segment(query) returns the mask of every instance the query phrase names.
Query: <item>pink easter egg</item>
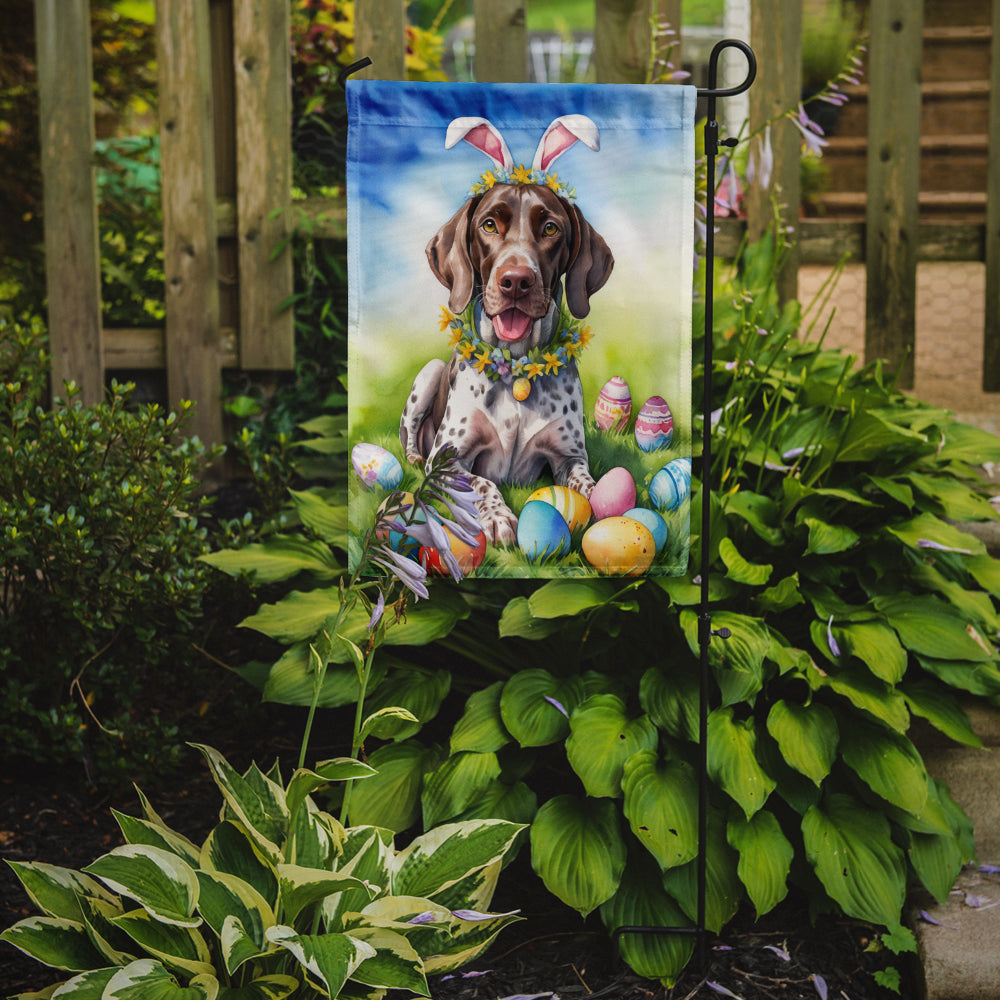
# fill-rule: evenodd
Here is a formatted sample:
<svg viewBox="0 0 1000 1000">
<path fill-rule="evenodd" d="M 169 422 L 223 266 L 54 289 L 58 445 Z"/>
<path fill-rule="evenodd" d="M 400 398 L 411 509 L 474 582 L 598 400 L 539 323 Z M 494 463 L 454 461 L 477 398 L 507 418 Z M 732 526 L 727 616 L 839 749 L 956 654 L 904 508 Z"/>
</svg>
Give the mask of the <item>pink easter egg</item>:
<svg viewBox="0 0 1000 1000">
<path fill-rule="evenodd" d="M 631 414 L 632 402 L 628 384 L 624 378 L 616 375 L 609 379 L 600 391 L 594 407 L 594 418 L 598 427 L 604 431 L 623 432 L 626 428 Z"/>
<path fill-rule="evenodd" d="M 641 407 L 637 416 L 635 426 L 635 436 L 638 447 L 647 452 L 668 448 L 672 441 L 674 425 L 672 413 L 669 406 L 661 396 L 652 396 Z"/>
<path fill-rule="evenodd" d="M 634 481 L 628 470 L 622 467 L 615 467 L 601 477 L 595 485 L 589 499 L 595 521 L 618 516 L 636 506 L 636 489 Z"/>
</svg>

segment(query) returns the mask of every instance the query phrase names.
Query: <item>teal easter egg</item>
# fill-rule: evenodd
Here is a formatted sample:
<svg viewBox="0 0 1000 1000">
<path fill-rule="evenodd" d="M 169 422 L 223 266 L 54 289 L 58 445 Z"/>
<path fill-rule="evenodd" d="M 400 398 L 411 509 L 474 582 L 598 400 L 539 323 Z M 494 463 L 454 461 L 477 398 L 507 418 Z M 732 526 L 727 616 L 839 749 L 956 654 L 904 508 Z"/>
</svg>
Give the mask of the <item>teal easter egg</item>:
<svg viewBox="0 0 1000 1000">
<path fill-rule="evenodd" d="M 657 554 L 666 543 L 668 536 L 668 527 L 662 516 L 658 512 L 645 508 L 635 507 L 625 512 L 624 517 L 633 519 L 644 525 L 650 532 L 654 540 L 655 548 Z"/>
<path fill-rule="evenodd" d="M 675 511 L 691 493 L 691 459 L 681 458 L 668 463 L 655 474 L 649 486 L 649 497 L 658 510 Z"/>
<path fill-rule="evenodd" d="M 529 559 L 538 560 L 569 551 L 571 544 L 571 534 L 564 518 L 554 506 L 542 500 L 529 500 L 524 505 L 518 518 L 517 541 L 519 546 Z"/>
<path fill-rule="evenodd" d="M 353 469 L 368 489 L 377 486 L 387 490 L 396 490 L 403 479 L 403 471 L 399 460 L 387 450 L 371 443 L 360 442 L 352 448 L 351 457 Z"/>
</svg>

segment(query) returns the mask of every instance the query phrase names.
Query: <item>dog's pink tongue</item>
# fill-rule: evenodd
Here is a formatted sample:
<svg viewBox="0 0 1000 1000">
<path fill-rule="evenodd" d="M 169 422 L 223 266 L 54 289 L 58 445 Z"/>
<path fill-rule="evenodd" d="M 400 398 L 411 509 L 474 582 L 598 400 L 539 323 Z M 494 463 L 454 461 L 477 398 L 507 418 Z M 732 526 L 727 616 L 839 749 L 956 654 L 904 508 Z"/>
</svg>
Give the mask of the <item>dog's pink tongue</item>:
<svg viewBox="0 0 1000 1000">
<path fill-rule="evenodd" d="M 493 326 L 500 340 L 507 342 L 513 342 L 523 339 L 528 333 L 533 322 L 529 315 L 515 308 L 511 308 L 500 313 L 493 318 Z"/>
</svg>

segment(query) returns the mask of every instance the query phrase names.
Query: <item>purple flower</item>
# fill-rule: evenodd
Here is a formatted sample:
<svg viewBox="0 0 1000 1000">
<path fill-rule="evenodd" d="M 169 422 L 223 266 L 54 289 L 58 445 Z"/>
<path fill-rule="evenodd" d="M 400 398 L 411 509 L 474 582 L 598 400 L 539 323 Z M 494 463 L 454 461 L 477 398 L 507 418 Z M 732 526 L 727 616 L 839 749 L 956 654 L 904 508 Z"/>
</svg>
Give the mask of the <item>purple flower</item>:
<svg viewBox="0 0 1000 1000">
<path fill-rule="evenodd" d="M 551 696 L 545 695 L 543 699 L 552 705 L 563 715 L 568 718 L 569 714 L 566 709 L 558 700 Z"/>
<path fill-rule="evenodd" d="M 790 953 L 784 948 L 772 945 L 765 945 L 763 950 L 768 950 L 772 952 L 784 961 L 789 963 L 790 959 Z"/>
<path fill-rule="evenodd" d="M 839 658 L 841 655 L 841 651 L 839 646 L 834 637 L 832 630 L 833 617 L 832 613 L 828 621 L 827 634 L 828 644 L 831 652 L 834 657 Z"/>
<path fill-rule="evenodd" d="M 808 116 L 801 102 L 798 107 L 798 113 L 789 113 L 790 119 L 800 132 L 808 152 L 818 156 L 822 156 L 822 149 L 829 143 L 822 137 L 824 134 L 822 128 Z"/>
<path fill-rule="evenodd" d="M 436 918 L 436 914 L 432 911 L 425 911 L 411 918 L 407 923 L 413 925 L 418 925 L 428 923 L 435 922 Z"/>
<path fill-rule="evenodd" d="M 734 1000 L 742 1000 L 742 998 L 727 988 L 716 982 L 708 981 L 705 984 L 708 988 L 715 992 L 727 997 L 734 998 Z"/>
<path fill-rule="evenodd" d="M 451 910 L 452 915 L 462 920 L 473 922 L 485 921 L 500 917 L 513 916 L 518 914 L 521 910 L 516 910 L 505 913 L 486 913 L 478 911 L 463 909 Z"/>
<path fill-rule="evenodd" d="M 386 569 L 418 598 L 427 598 L 429 594 L 426 587 L 426 571 L 419 563 L 400 554 L 383 544 L 373 549 L 370 560 Z"/>
<path fill-rule="evenodd" d="M 922 538 L 917 540 L 918 547 L 962 554 L 971 555 L 971 550 L 967 549 L 948 546 L 929 539 Z"/>
<path fill-rule="evenodd" d="M 375 629 L 383 614 L 385 605 L 383 593 L 379 589 L 377 601 L 374 607 L 366 631 L 371 632 Z"/>
<path fill-rule="evenodd" d="M 821 1000 L 827 1000 L 828 994 L 828 988 L 824 978 L 817 974 L 813 974 L 811 977 L 815 989 Z"/>
<path fill-rule="evenodd" d="M 758 137 L 758 142 L 751 145 L 750 154 L 747 169 L 747 182 L 752 185 L 756 180 L 762 189 L 769 189 L 774 163 L 774 156 L 771 141 L 771 127 L 767 124 L 762 137 Z"/>
</svg>

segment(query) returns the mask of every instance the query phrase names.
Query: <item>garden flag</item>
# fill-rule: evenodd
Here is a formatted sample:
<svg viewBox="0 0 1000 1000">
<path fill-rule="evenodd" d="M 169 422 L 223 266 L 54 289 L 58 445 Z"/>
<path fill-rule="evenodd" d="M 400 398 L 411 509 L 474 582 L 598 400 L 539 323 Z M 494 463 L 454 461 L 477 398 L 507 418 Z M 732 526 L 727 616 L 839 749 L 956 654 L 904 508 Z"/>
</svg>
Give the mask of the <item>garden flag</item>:
<svg viewBox="0 0 1000 1000">
<path fill-rule="evenodd" d="M 561 577 L 684 573 L 688 560 L 691 469 L 691 319 L 694 211 L 694 88 L 674 86 L 401 83 L 348 81 L 349 432 L 353 470 L 349 487 L 349 521 L 354 538 L 372 524 L 386 494 L 420 484 L 425 463 L 447 447 L 476 490 L 480 533 L 475 546 L 447 535 L 460 566 L 480 577 Z M 415 547 L 408 554 L 434 568 L 434 549 Z"/>
</svg>

